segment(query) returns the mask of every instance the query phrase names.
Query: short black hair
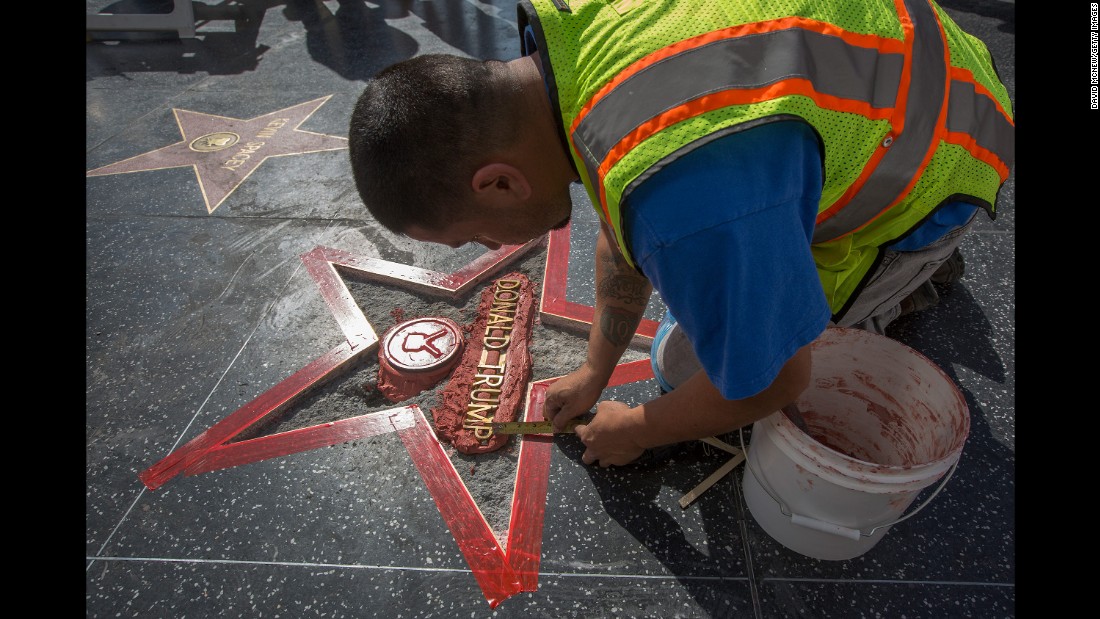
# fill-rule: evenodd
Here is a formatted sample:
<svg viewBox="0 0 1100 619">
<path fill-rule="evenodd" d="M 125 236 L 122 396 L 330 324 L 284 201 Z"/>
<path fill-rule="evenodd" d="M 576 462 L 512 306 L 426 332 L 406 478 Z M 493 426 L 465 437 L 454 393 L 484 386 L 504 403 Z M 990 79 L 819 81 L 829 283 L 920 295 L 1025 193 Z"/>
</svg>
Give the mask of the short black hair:
<svg viewBox="0 0 1100 619">
<path fill-rule="evenodd" d="M 353 111 L 349 131 L 349 152 L 354 179 L 361 199 L 376 220 L 392 232 L 403 233 L 411 224 L 430 230 L 440 230 L 460 216 L 474 195 L 470 183 L 473 174 L 494 152 L 506 147 L 518 134 L 518 109 L 512 104 L 519 90 L 501 61 L 472 59 L 446 54 L 429 54 L 402 61 L 384 69 L 368 82 Z"/>
</svg>

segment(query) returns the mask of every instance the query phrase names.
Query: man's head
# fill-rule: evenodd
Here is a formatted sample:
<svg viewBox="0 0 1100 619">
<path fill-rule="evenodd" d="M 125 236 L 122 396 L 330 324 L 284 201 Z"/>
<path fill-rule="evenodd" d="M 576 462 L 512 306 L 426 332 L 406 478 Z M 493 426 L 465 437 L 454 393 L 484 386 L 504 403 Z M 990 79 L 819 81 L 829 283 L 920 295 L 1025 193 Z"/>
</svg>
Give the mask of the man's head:
<svg viewBox="0 0 1100 619">
<path fill-rule="evenodd" d="M 475 60 L 451 55 L 424 55 L 387 67 L 368 83 L 353 111 L 349 132 L 349 149 L 354 178 L 361 198 L 375 219 L 391 231 L 423 240 L 457 246 L 472 240 L 490 246 L 525 242 L 568 220 L 570 206 L 567 183 L 560 188 L 541 169 L 539 147 L 532 148 L 531 120 L 524 80 L 509 62 Z"/>
</svg>

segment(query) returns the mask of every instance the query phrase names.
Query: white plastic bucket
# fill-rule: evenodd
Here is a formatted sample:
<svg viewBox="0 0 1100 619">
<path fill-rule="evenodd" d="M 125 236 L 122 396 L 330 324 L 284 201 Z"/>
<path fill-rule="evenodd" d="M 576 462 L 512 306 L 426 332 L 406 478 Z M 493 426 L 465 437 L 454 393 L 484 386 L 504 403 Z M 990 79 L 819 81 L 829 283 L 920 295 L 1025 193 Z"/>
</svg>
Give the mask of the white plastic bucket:
<svg viewBox="0 0 1100 619">
<path fill-rule="evenodd" d="M 882 538 L 890 526 L 915 514 L 935 496 L 954 472 L 970 429 L 968 406 L 954 383 L 939 367 L 914 350 L 890 338 L 857 329 L 829 328 L 813 343 L 811 384 L 796 402 L 810 432 L 806 434 L 779 411 L 753 424 L 742 487 L 750 513 L 769 535 L 784 546 L 809 557 L 828 560 L 846 560 L 866 553 Z M 914 511 L 902 516 L 921 491 L 942 478 L 940 486 Z"/>
</svg>

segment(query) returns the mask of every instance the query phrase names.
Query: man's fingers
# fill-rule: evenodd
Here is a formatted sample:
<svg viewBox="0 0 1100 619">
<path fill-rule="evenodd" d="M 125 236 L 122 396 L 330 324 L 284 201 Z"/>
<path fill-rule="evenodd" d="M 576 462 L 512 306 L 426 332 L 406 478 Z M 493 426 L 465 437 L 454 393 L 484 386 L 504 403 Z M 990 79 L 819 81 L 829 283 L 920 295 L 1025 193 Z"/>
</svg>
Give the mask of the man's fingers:
<svg viewBox="0 0 1100 619">
<path fill-rule="evenodd" d="M 543 406 L 543 415 L 545 419 L 553 421 L 560 416 L 564 418 L 560 421 L 563 423 L 573 416 L 568 413 L 569 405 L 569 398 L 563 396 L 558 393 L 553 393 L 548 395 Z"/>
<path fill-rule="evenodd" d="M 597 459 L 592 451 L 587 446 L 586 442 L 588 429 L 586 424 L 576 426 L 573 431 L 577 435 L 579 439 L 586 448 L 581 458 L 582 463 L 589 465 L 596 461 Z"/>
<path fill-rule="evenodd" d="M 559 412 L 562 406 L 558 398 L 549 395 L 544 402 L 543 409 L 543 417 L 548 420 L 553 420 L 554 416 Z"/>
<path fill-rule="evenodd" d="M 553 421 L 555 416 L 556 416 L 557 410 L 553 409 L 548 406 L 544 406 L 542 413 L 543 413 L 543 418 L 550 421 Z"/>
<path fill-rule="evenodd" d="M 547 416 L 553 423 L 556 430 L 563 430 L 570 421 L 584 413 L 586 411 L 581 411 L 567 410 L 563 408 L 557 411 L 552 418 Z M 546 416 L 544 411 L 544 417 Z"/>
<path fill-rule="evenodd" d="M 589 465 L 598 462 L 601 467 L 605 468 L 610 465 L 604 462 L 594 451 L 587 447 L 587 442 L 589 429 L 587 424 L 581 424 L 574 427 L 574 432 L 586 447 L 581 459 L 584 464 Z"/>
<path fill-rule="evenodd" d="M 589 465 L 596 463 L 602 468 L 606 468 L 613 465 L 608 459 L 601 459 L 593 454 L 588 450 L 586 450 L 581 459 L 584 464 Z"/>
</svg>

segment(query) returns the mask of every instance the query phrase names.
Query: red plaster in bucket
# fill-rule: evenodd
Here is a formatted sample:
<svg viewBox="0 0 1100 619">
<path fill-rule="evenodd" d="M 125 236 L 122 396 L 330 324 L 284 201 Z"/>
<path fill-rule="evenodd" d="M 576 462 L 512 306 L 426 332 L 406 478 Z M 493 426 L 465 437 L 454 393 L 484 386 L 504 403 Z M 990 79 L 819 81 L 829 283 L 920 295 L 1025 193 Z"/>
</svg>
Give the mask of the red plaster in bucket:
<svg viewBox="0 0 1100 619">
<path fill-rule="evenodd" d="M 925 357 L 891 338 L 855 329 L 828 328 L 812 345 L 813 359 L 811 384 L 796 402 L 810 431 L 805 434 L 778 411 L 753 425 L 744 484 L 746 501 L 753 516 L 769 535 L 789 548 L 817 559 L 840 560 L 856 557 L 873 547 L 911 504 L 919 492 L 943 477 L 956 466 L 969 431 L 969 414 L 965 400 L 949 376 Z"/>
<path fill-rule="evenodd" d="M 533 324 L 532 312 L 534 305 L 533 285 L 524 274 L 516 272 L 506 275 L 496 280 L 484 290 L 462 359 L 442 395 L 442 404 L 431 410 L 436 430 L 442 440 L 451 442 L 459 451 L 468 454 L 486 453 L 500 449 L 508 442 L 510 436 L 493 434 L 487 425 L 492 421 L 503 422 L 515 421 L 531 375 L 531 360 L 528 343 Z"/>
<path fill-rule="evenodd" d="M 870 465 L 867 470 L 878 471 L 918 466 L 948 458 L 960 452 L 970 429 L 966 402 L 949 377 L 922 355 L 896 342 L 862 330 L 834 330 L 827 332 L 813 344 L 814 362 L 829 366 L 823 376 L 815 374 L 811 387 L 797 401 L 812 438 L 847 457 Z M 899 367 L 899 362 L 907 362 L 904 368 Z M 883 368 L 898 368 L 892 372 Z"/>
</svg>

